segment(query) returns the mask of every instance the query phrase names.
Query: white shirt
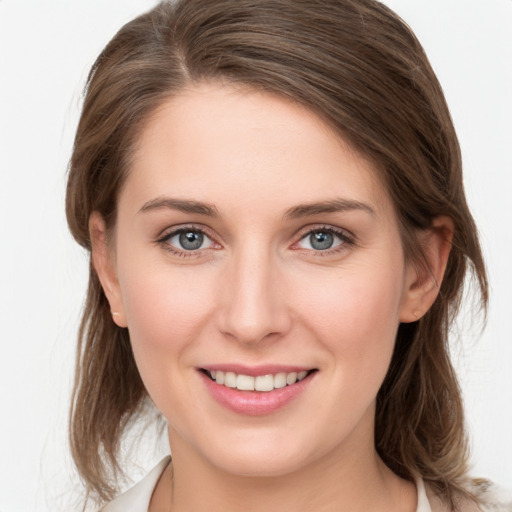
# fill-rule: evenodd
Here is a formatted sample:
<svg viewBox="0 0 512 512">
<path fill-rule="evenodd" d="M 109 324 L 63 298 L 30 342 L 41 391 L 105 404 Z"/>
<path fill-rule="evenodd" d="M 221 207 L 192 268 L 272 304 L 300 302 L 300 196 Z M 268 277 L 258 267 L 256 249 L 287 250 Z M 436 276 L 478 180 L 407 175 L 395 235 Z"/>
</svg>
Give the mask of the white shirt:
<svg viewBox="0 0 512 512">
<path fill-rule="evenodd" d="M 161 475 L 170 462 L 171 457 L 167 456 L 160 463 L 149 472 L 146 477 L 133 487 L 119 496 L 102 508 L 100 512 L 148 512 L 149 504 L 155 488 Z M 417 479 L 416 484 L 418 499 L 416 512 L 448 512 L 448 508 L 445 507 L 439 499 L 434 496 L 432 492 L 427 492 L 424 483 L 422 479 Z M 472 503 L 462 503 L 460 509 L 461 512 L 495 511 L 512 512 L 512 504 L 506 505 L 491 505 L 487 508 L 481 509 Z"/>
<path fill-rule="evenodd" d="M 148 512 L 149 505 L 152 495 L 160 477 L 170 461 L 171 457 L 167 456 L 155 467 L 146 475 L 144 479 L 106 505 L 100 512 Z"/>
</svg>

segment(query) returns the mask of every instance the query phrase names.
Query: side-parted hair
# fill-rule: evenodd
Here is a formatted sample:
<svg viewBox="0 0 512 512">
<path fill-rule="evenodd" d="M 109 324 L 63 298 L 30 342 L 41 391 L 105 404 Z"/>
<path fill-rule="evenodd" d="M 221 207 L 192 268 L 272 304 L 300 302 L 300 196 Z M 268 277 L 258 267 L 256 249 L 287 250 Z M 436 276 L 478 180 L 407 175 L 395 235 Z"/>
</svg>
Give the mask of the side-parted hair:
<svg viewBox="0 0 512 512">
<path fill-rule="evenodd" d="M 447 503 L 456 508 L 457 495 L 468 495 L 466 488 L 468 449 L 460 389 L 449 357 L 448 331 L 459 307 L 466 273 L 470 269 L 480 288 L 480 306 L 487 306 L 487 282 L 477 232 L 464 195 L 460 149 L 443 92 L 423 50 L 410 28 L 386 6 L 374 0 L 180 0 L 163 3 L 124 26 L 103 50 L 90 72 L 69 170 L 66 211 L 71 232 L 80 245 L 92 251 L 88 220 L 94 210 L 103 216 L 109 232 L 115 230 L 117 201 L 144 123 L 161 104 L 194 83 L 221 81 L 288 98 L 317 114 L 356 149 L 372 161 L 393 202 L 398 219 L 406 258 L 420 265 L 424 263 L 418 233 L 431 227 L 435 216 L 450 216 L 455 226 L 452 249 L 438 297 L 429 312 L 417 322 L 400 325 L 391 365 L 377 397 L 375 446 L 382 459 L 398 476 L 411 480 L 420 475 Z M 73 457 L 90 496 L 104 502 L 115 494 L 120 444 L 127 425 L 137 416 L 148 397 L 133 357 L 128 330 L 116 327 L 96 273 L 91 263 L 87 296 L 79 334 L 75 381 L 70 422 L 70 439 Z"/>
</svg>

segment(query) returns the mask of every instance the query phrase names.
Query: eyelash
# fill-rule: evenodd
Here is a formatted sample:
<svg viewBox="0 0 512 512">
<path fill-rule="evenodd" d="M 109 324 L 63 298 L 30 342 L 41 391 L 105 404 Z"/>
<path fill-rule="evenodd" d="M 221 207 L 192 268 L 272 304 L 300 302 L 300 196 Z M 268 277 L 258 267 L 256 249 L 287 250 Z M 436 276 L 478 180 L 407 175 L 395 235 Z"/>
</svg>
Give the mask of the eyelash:
<svg viewBox="0 0 512 512">
<path fill-rule="evenodd" d="M 300 234 L 300 238 L 292 244 L 292 248 L 299 243 L 315 233 L 323 233 L 332 234 L 342 242 L 333 248 L 329 248 L 325 250 L 302 249 L 310 254 L 321 256 L 327 256 L 332 255 L 347 249 L 347 245 L 352 246 L 356 245 L 355 237 L 345 231 L 328 226 L 317 226 L 319 227 L 310 228 Z M 197 257 L 201 255 L 205 249 L 191 250 L 179 250 L 169 243 L 169 240 L 182 233 L 191 232 L 200 234 L 211 240 L 213 244 L 218 244 L 203 228 L 192 225 L 189 225 L 176 229 L 166 233 L 155 241 L 164 248 L 163 249 L 179 257 Z M 301 250 L 300 247 L 294 250 Z"/>
</svg>

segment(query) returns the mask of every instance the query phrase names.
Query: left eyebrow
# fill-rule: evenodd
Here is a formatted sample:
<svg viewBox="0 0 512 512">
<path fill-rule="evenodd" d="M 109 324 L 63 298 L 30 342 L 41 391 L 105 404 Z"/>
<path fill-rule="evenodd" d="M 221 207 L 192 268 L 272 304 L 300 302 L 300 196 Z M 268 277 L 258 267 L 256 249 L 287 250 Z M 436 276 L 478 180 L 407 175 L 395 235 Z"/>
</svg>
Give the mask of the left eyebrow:
<svg viewBox="0 0 512 512">
<path fill-rule="evenodd" d="M 375 217 L 376 215 L 375 210 L 367 204 L 359 201 L 340 198 L 326 201 L 304 204 L 295 206 L 286 211 L 284 218 L 288 218 L 292 219 L 297 218 L 328 213 L 333 213 L 351 211 L 364 211 Z"/>
</svg>

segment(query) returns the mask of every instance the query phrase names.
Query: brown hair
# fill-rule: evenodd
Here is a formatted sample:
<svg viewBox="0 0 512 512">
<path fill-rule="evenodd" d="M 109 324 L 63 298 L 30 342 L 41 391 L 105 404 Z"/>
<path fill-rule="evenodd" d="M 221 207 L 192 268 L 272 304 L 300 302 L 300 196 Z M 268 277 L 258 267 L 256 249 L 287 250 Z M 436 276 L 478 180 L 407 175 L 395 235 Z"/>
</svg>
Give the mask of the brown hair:
<svg viewBox="0 0 512 512">
<path fill-rule="evenodd" d="M 457 493 L 464 493 L 468 452 L 460 391 L 448 352 L 448 330 L 460 303 L 466 271 L 470 266 L 481 290 L 481 305 L 487 302 L 487 282 L 476 229 L 464 197 L 460 149 L 442 90 L 419 42 L 407 25 L 385 6 L 374 0 L 180 0 L 173 3 L 165 2 L 124 26 L 101 53 L 90 73 L 70 166 L 66 206 L 69 226 L 78 243 L 91 251 L 88 221 L 93 210 L 101 214 L 110 230 L 115 226 L 117 197 L 129 168 L 130 156 L 143 123 L 160 104 L 187 85 L 204 80 L 222 80 L 287 97 L 318 114 L 356 148 L 374 162 L 396 207 L 406 255 L 421 263 L 421 249 L 415 233 L 430 226 L 435 216 L 446 215 L 454 221 L 455 231 L 446 274 L 434 305 L 420 321 L 400 325 L 391 365 L 377 398 L 375 442 L 379 455 L 396 474 L 411 481 L 418 474 L 453 507 Z M 109 306 L 97 276 L 91 264 L 87 299 L 80 330 L 70 427 L 71 451 L 88 491 L 105 501 L 115 493 L 115 476 L 119 472 L 118 453 L 124 429 L 138 413 L 147 396 L 134 361 L 127 329 L 120 329 L 112 322 Z"/>
</svg>

